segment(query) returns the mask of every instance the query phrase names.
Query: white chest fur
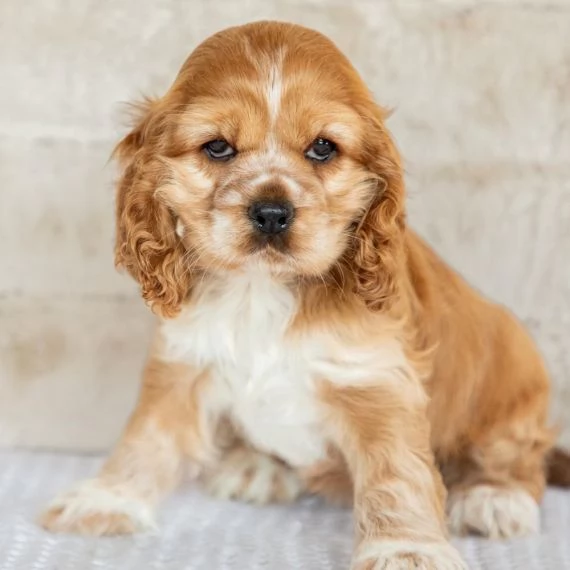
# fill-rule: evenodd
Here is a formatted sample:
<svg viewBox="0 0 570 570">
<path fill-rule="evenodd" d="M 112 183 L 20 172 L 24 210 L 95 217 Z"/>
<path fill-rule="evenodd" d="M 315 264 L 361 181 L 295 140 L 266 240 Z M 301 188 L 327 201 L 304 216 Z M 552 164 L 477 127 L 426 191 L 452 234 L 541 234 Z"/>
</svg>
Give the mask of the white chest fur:
<svg viewBox="0 0 570 570">
<path fill-rule="evenodd" d="M 207 392 L 217 401 L 210 404 L 229 413 L 241 426 L 250 440 L 261 449 L 276 454 L 295 466 L 310 465 L 324 454 L 324 441 L 320 433 L 319 407 L 314 394 L 312 365 L 321 361 L 322 346 L 314 339 L 306 339 L 302 342 L 287 340 L 285 334 L 296 309 L 295 299 L 289 290 L 264 273 L 250 272 L 241 276 L 203 286 L 196 303 L 186 310 L 177 318 L 162 324 L 166 355 L 170 360 L 187 361 L 199 367 L 208 367 L 213 373 L 214 389 Z"/>
</svg>

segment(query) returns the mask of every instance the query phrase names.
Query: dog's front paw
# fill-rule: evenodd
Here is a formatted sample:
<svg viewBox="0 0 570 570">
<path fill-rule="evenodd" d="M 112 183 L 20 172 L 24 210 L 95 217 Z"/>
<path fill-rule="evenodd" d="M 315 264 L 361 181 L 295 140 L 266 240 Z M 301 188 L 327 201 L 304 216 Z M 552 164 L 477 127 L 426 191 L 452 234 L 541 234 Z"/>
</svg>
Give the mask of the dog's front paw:
<svg viewBox="0 0 570 570">
<path fill-rule="evenodd" d="M 377 541 L 363 544 L 359 551 L 351 570 L 467 570 L 467 566 L 463 561 L 457 551 L 449 544 L 445 542 L 427 543 L 400 541 L 390 541 Z"/>
<path fill-rule="evenodd" d="M 56 498 L 41 515 L 39 522 L 48 531 L 60 533 L 70 533 L 95 536 L 104 536 L 128 534 L 156 529 L 152 509 L 147 503 L 130 497 L 119 489 L 109 488 L 98 480 L 84 482 L 73 490 Z"/>
<path fill-rule="evenodd" d="M 235 499 L 258 504 L 264 504 L 273 502 L 282 503 L 290 502 L 296 499 L 303 491 L 301 481 L 295 471 L 277 459 L 247 447 L 239 447 L 229 452 L 209 471 L 205 473 L 203 478 L 205 486 L 211 495 L 224 500 Z"/>
<path fill-rule="evenodd" d="M 494 487 L 490 485 L 479 485 L 460 491 L 452 491 L 449 496 L 448 503 L 449 523 L 451 531 L 455 534 L 462 535 L 473 533 L 494 539 L 509 538 L 537 533 L 540 525 L 539 507 L 536 501 L 523 489 Z"/>
</svg>

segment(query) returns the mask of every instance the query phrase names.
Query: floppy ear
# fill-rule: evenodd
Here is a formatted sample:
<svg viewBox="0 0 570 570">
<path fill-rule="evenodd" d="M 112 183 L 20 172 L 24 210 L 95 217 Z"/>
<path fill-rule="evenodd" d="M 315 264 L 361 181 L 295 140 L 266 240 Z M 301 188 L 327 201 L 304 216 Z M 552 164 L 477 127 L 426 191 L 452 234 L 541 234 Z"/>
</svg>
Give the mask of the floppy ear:
<svg viewBox="0 0 570 570">
<path fill-rule="evenodd" d="M 153 310 L 167 317 L 175 316 L 191 288 L 190 273 L 184 262 L 186 250 L 175 230 L 176 221 L 172 213 L 157 192 L 167 175 L 164 163 L 160 158 L 161 145 L 165 135 L 160 115 L 156 113 L 154 102 L 149 101 L 141 108 L 143 115 L 137 125 L 117 146 L 113 154 L 117 159 L 123 172 L 117 186 L 116 201 L 116 231 L 115 262 L 118 267 L 124 267 L 140 284 L 142 296 Z"/>
<path fill-rule="evenodd" d="M 400 157 L 389 133 L 384 125 L 384 112 L 372 102 L 364 111 L 367 127 L 367 138 L 370 143 L 365 150 L 364 159 L 377 181 L 377 187 L 368 208 L 356 229 L 351 262 L 356 281 L 356 291 L 369 307 L 374 310 L 390 308 L 399 296 L 399 283 L 404 270 L 405 256 L 404 236 L 405 228 L 405 191 Z"/>
</svg>

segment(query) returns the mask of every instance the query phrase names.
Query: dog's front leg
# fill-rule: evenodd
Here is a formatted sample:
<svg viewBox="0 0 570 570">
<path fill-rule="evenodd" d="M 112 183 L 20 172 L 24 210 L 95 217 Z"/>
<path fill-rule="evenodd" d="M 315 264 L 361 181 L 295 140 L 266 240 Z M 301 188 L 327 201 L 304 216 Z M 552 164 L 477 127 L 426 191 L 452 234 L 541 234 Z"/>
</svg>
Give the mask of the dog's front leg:
<svg viewBox="0 0 570 570">
<path fill-rule="evenodd" d="M 81 483 L 75 489 L 56 498 L 41 517 L 41 524 L 50 531 L 100 535 L 124 534 L 151 529 L 155 526 L 154 511 L 158 502 L 177 483 L 181 470 L 183 458 L 187 456 L 199 463 L 208 451 L 209 431 L 199 406 L 199 395 L 208 379 L 206 373 L 181 363 L 169 363 L 151 357 L 146 366 L 139 401 L 119 443 L 95 479 Z"/>
<path fill-rule="evenodd" d="M 327 384 L 323 392 L 323 397 L 329 411 L 328 420 L 335 441 L 347 460 L 354 483 L 354 502 L 357 543 L 352 570 L 401 570 L 415 568 L 426 570 L 458 570 L 466 568 L 459 555 L 447 540 L 446 525 L 444 512 L 445 490 L 435 465 L 429 442 L 430 432 L 425 412 L 426 398 L 420 385 L 411 388 L 390 383 L 385 386 L 380 383 L 370 387 L 343 387 Z"/>
</svg>

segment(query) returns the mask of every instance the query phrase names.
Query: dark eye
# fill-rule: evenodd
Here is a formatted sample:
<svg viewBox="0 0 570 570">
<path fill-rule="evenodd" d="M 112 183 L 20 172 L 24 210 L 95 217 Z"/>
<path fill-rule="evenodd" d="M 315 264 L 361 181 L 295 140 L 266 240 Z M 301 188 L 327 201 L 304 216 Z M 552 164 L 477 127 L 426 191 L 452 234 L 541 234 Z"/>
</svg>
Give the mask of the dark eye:
<svg viewBox="0 0 570 570">
<path fill-rule="evenodd" d="M 225 140 L 221 139 L 217 139 L 209 142 L 204 145 L 203 148 L 204 151 L 210 159 L 222 161 L 231 159 L 236 154 L 236 150 L 228 144 Z"/>
<path fill-rule="evenodd" d="M 305 152 L 305 157 L 313 161 L 324 162 L 332 158 L 336 152 L 336 145 L 329 140 L 321 138 L 316 138 Z"/>
</svg>

